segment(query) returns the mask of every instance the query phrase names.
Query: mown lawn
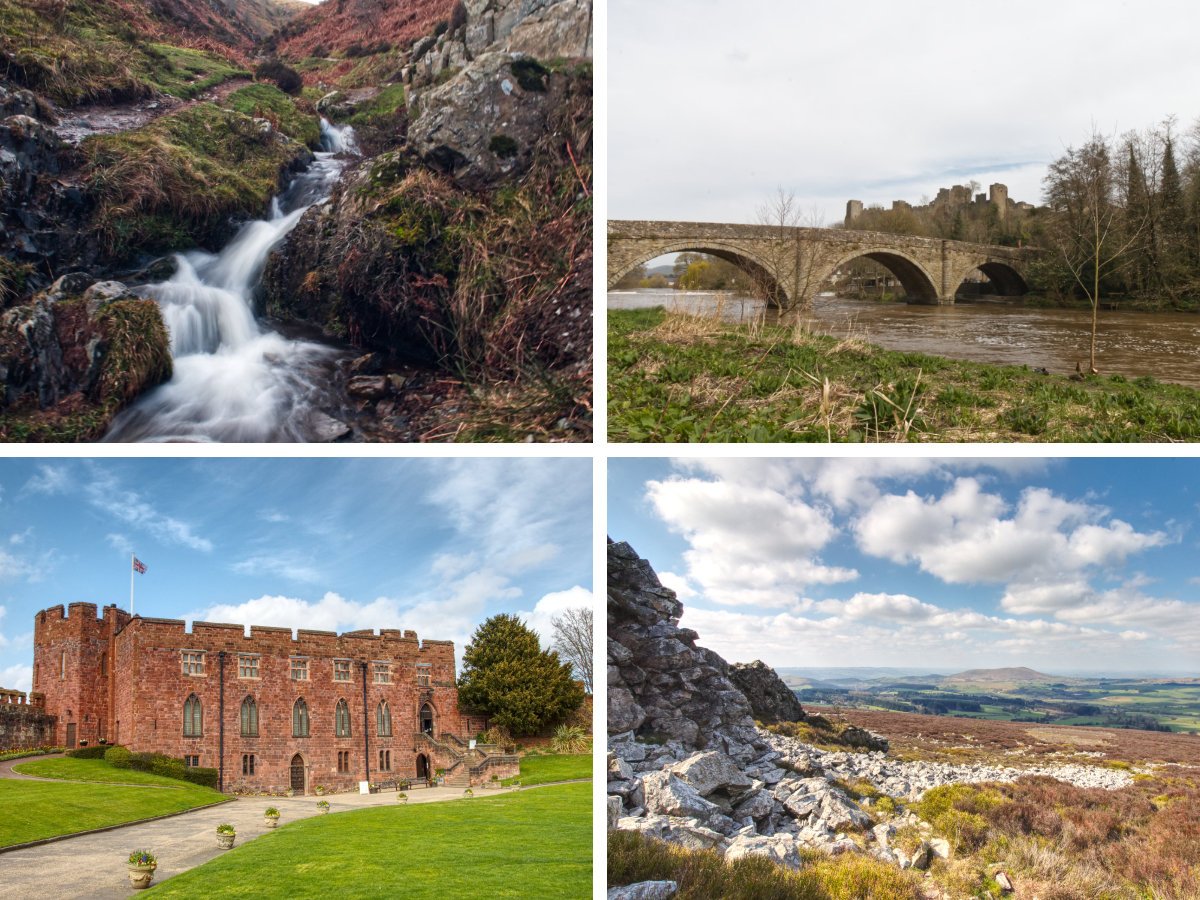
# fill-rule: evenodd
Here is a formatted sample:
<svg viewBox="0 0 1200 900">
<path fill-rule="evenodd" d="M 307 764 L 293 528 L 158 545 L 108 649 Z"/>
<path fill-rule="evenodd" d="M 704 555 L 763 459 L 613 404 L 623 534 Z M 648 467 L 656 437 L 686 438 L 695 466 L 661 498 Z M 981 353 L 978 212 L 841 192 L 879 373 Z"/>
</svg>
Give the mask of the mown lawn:
<svg viewBox="0 0 1200 900">
<path fill-rule="evenodd" d="M 206 864 L 151 888 L 154 896 L 187 898 L 244 897 L 251 894 L 258 900 L 335 896 L 427 898 L 441 900 L 451 897 L 586 898 L 591 896 L 592 850 L 591 784 L 576 784 L 455 802 L 370 808 L 297 821 L 228 852 Z"/>
<path fill-rule="evenodd" d="M 840 340 L 779 326 L 741 325 L 657 310 L 608 310 L 609 338 L 608 439 L 620 442 L 783 442 L 788 441 L 1107 442 L 1200 440 L 1200 391 L 1144 378 L 1130 380 L 1118 375 L 1074 379 L 1013 366 L 999 366 L 886 350 L 855 339 Z"/>
<path fill-rule="evenodd" d="M 579 779 L 590 779 L 592 775 L 592 754 L 547 754 L 545 755 L 531 755 L 522 757 L 520 768 L 521 773 L 518 778 L 506 779 L 502 783 L 507 785 L 519 780 L 523 786 L 527 786 Z"/>
<path fill-rule="evenodd" d="M 14 771 L 31 776 L 92 782 L 146 785 L 159 785 L 174 788 L 182 786 L 196 786 L 179 780 L 132 769 L 117 769 L 101 759 L 81 759 L 65 757 L 26 762 L 14 765 Z"/>
<path fill-rule="evenodd" d="M 223 800 L 222 795 L 212 789 L 164 778 L 171 788 L 146 785 L 133 787 L 98 783 L 88 785 L 1 779 L 0 784 L 0 806 L 5 812 L 0 818 L 0 847 L 69 834 L 205 806 Z"/>
</svg>

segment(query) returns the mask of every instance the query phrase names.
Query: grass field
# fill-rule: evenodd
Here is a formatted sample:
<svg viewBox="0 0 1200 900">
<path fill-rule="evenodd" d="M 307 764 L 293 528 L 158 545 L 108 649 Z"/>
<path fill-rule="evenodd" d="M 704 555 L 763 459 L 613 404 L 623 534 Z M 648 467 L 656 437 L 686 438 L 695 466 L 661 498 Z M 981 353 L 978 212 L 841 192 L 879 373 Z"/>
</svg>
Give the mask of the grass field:
<svg viewBox="0 0 1200 900">
<path fill-rule="evenodd" d="M 1143 378 L 1093 377 L 1077 381 L 1020 367 L 994 366 L 920 354 L 888 351 L 856 339 L 840 340 L 778 326 L 740 325 L 659 310 L 609 310 L 609 440 L 642 442 L 931 441 L 968 442 L 1197 440 L 1200 436 L 1200 391 Z"/>
<path fill-rule="evenodd" d="M 226 853 L 211 862 L 162 883 L 151 890 L 152 897 L 240 898 L 252 894 L 258 900 L 336 896 L 428 898 L 439 900 L 449 897 L 582 898 L 591 897 L 592 850 L 591 784 L 562 785 L 458 802 L 372 808 L 297 821 Z"/>
<path fill-rule="evenodd" d="M 173 788 L 189 784 L 180 780 L 131 769 L 120 769 L 112 767 L 102 759 L 80 759 L 65 757 L 20 763 L 14 766 L 14 771 L 32 776 L 80 781 L 142 785 L 156 785 Z"/>
<path fill-rule="evenodd" d="M 507 785 L 519 780 L 523 786 L 527 786 L 579 779 L 590 779 L 592 775 L 592 754 L 548 754 L 524 756 L 521 760 L 521 773 L 518 778 L 506 779 L 501 783 Z"/>
<path fill-rule="evenodd" d="M 100 760 L 44 760 L 25 764 L 18 768 L 34 775 L 26 766 L 51 769 L 58 774 L 49 777 L 74 778 L 84 777 L 93 784 L 40 782 L 11 779 L 0 779 L 0 806 L 6 811 L 0 818 L 0 847 L 69 834 L 206 806 L 224 799 L 219 792 L 192 784 L 139 772 L 113 769 Z M 131 781 L 138 781 L 141 787 L 101 783 L 112 779 L 106 777 L 109 773 Z M 53 766 L 54 762 L 72 764 L 68 766 Z"/>
</svg>

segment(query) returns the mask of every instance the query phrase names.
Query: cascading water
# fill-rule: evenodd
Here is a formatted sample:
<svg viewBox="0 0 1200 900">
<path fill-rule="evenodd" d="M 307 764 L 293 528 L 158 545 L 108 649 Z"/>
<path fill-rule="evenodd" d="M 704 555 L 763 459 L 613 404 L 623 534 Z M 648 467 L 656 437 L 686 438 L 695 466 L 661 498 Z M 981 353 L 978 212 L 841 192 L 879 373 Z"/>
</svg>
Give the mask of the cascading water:
<svg viewBox="0 0 1200 900">
<path fill-rule="evenodd" d="M 115 419 L 104 440 L 108 441 L 301 441 L 311 439 L 319 421 L 326 420 L 319 408 L 330 403 L 328 381 L 337 350 L 319 343 L 290 339 L 260 326 L 253 313 L 253 297 L 270 251 L 293 229 L 308 208 L 327 199 L 350 156 L 358 153 L 352 127 L 339 128 L 321 119 L 322 148 L 309 168 L 294 178 L 283 193 L 272 201 L 269 219 L 248 223 L 218 255 L 195 251 L 176 256 L 178 267 L 171 280 L 138 289 L 138 293 L 157 300 L 170 335 L 174 377 L 139 400 Z"/>
</svg>

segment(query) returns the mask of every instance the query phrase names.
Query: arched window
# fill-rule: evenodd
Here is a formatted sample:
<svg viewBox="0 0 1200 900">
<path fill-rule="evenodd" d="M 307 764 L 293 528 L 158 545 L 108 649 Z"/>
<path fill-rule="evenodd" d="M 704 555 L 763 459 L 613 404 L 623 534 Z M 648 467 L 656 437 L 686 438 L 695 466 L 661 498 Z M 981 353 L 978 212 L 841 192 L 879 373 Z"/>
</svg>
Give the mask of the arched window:
<svg viewBox="0 0 1200 900">
<path fill-rule="evenodd" d="M 183 735 L 191 737 L 197 737 L 202 735 L 202 714 L 201 701 L 195 694 L 191 694 L 184 703 Z"/>
<path fill-rule="evenodd" d="M 335 735 L 338 737 L 349 737 L 351 734 L 351 724 L 349 708 L 345 699 L 340 699 L 336 705 L 335 710 Z"/>
<path fill-rule="evenodd" d="M 257 737 L 259 733 L 258 728 L 258 715 L 256 702 L 251 696 L 247 696 L 244 700 L 241 706 L 241 735 L 245 737 Z"/>
<path fill-rule="evenodd" d="M 309 715 L 306 703 L 303 699 L 298 699 L 293 706 L 292 720 L 294 737 L 305 737 L 309 736 Z"/>
<path fill-rule="evenodd" d="M 377 732 L 379 736 L 386 736 L 390 737 L 392 734 L 392 722 L 389 708 L 386 700 L 381 700 L 377 708 Z"/>
</svg>

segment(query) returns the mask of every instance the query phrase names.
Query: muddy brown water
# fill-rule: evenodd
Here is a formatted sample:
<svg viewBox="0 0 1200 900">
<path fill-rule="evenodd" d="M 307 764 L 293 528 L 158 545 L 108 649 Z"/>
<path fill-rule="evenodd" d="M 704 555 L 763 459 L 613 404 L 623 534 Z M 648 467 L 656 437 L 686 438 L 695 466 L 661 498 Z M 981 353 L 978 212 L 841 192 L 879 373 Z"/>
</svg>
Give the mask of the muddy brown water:
<svg viewBox="0 0 1200 900">
<path fill-rule="evenodd" d="M 940 306 L 871 302 L 823 294 L 815 299 L 810 319 L 813 331 L 841 337 L 852 335 L 891 350 L 924 353 L 993 364 L 1024 365 L 1063 374 L 1074 372 L 1077 361 L 1087 367 L 1090 321 L 1089 310 L 1025 308 L 1005 301 L 979 301 Z M 1147 375 L 1162 381 L 1200 387 L 1200 313 L 1101 311 L 1099 324 L 1097 366 L 1102 374 L 1120 374 L 1130 378 Z M 759 299 L 706 292 L 682 292 L 669 289 L 642 289 L 634 291 L 611 291 L 607 296 L 608 309 L 632 309 L 659 306 L 682 311 L 717 312 L 730 321 L 750 321 L 765 314 L 769 322 L 778 316 Z"/>
</svg>

